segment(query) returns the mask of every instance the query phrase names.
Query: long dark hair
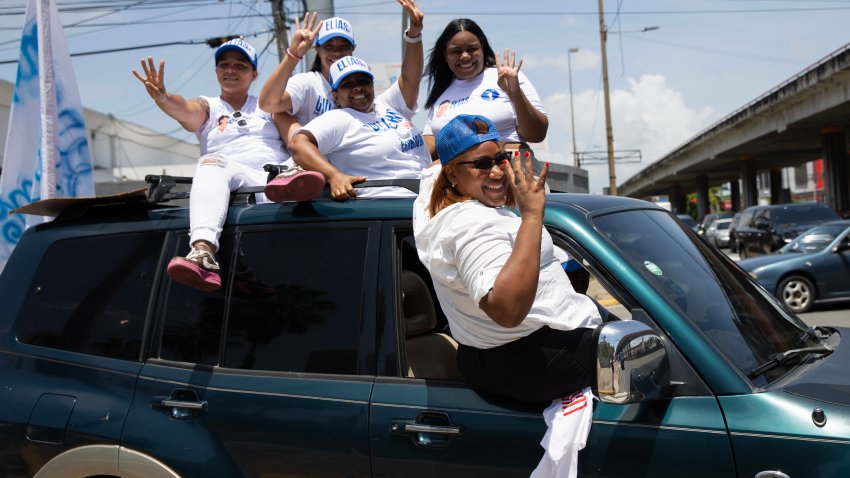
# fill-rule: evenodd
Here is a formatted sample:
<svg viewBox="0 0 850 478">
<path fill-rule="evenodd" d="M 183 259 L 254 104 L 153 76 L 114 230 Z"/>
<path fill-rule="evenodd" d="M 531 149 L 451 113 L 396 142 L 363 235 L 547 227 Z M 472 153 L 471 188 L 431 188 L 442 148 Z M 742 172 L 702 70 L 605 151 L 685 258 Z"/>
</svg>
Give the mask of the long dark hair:
<svg viewBox="0 0 850 478">
<path fill-rule="evenodd" d="M 449 67 L 445 57 L 445 52 L 448 42 L 458 33 L 462 31 L 468 31 L 477 37 L 482 46 L 485 68 L 495 66 L 495 54 L 481 28 L 471 19 L 463 18 L 451 20 L 435 43 L 430 53 L 426 70 L 428 74 L 430 90 L 425 104 L 425 108 L 431 108 L 439 97 L 448 87 L 455 78 Z"/>
</svg>

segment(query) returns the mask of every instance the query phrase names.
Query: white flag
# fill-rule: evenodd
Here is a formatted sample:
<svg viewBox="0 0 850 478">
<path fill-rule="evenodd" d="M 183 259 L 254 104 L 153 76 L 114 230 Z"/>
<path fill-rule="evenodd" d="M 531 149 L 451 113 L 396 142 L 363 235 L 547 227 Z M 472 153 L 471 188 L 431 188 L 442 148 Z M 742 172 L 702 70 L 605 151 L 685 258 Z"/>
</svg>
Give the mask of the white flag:
<svg viewBox="0 0 850 478">
<path fill-rule="evenodd" d="M 41 216 L 9 215 L 11 210 L 37 200 L 58 197 L 94 196 L 94 184 L 83 112 L 71 61 L 55 1 L 47 0 L 28 0 L 21 42 L 21 49 L 0 179 L 0 272 L 27 226 L 43 222 Z"/>
</svg>

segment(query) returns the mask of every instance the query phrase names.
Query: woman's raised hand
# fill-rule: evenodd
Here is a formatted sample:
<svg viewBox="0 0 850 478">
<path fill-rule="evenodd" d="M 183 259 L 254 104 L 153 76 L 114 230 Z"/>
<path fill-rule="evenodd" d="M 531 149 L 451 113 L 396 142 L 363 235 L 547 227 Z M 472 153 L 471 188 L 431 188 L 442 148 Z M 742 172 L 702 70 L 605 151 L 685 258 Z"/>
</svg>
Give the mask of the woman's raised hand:
<svg viewBox="0 0 850 478">
<path fill-rule="evenodd" d="M 156 101 L 164 99 L 167 93 L 164 83 L 164 74 L 165 64 L 164 60 L 160 60 L 159 70 L 158 72 L 151 56 L 149 56 L 141 59 L 141 65 L 144 72 L 144 77 L 135 70 L 131 72 L 144 84 L 149 95 Z"/>
<path fill-rule="evenodd" d="M 408 14 L 410 23 L 408 33 L 409 38 L 415 38 L 421 34 L 423 27 L 424 14 L 419 9 L 414 0 L 397 0 Z"/>
<path fill-rule="evenodd" d="M 514 151 L 512 161 L 504 167 L 508 184 L 512 189 L 521 217 L 538 214 L 542 217 L 545 204 L 545 183 L 550 163 L 545 163 L 539 177 L 535 178 L 533 174 L 532 157 L 528 151 Z"/>
<path fill-rule="evenodd" d="M 291 42 L 291 47 L 292 52 L 299 56 L 303 57 L 308 51 L 313 44 L 321 27 L 321 22 L 317 22 L 317 12 L 310 13 L 306 11 L 303 22 L 303 25 L 299 24 L 298 17 L 295 18 L 295 27 Z"/>
<path fill-rule="evenodd" d="M 516 51 L 509 52 L 506 47 L 501 60 L 498 54 L 495 55 L 496 66 L 498 74 L 497 82 L 499 87 L 510 95 L 515 92 L 519 91 L 519 81 L 518 74 L 522 65 L 523 60 L 516 61 Z"/>
</svg>

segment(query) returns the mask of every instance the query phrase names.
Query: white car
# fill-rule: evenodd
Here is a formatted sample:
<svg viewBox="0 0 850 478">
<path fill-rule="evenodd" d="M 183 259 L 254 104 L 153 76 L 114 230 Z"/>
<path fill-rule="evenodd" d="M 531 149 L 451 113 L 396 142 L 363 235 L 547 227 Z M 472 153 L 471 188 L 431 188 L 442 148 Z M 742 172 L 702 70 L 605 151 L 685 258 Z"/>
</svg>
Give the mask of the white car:
<svg viewBox="0 0 850 478">
<path fill-rule="evenodd" d="M 705 236 L 708 241 L 719 248 L 729 246 L 729 238 L 730 226 L 733 219 L 730 218 L 713 219 L 712 221 L 706 229 Z"/>
</svg>

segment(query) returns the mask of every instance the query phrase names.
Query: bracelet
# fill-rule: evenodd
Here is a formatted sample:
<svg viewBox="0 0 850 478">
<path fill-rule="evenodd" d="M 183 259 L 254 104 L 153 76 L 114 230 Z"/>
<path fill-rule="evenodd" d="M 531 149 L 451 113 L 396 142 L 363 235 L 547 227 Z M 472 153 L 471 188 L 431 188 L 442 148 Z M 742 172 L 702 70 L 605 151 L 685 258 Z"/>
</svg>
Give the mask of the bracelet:
<svg viewBox="0 0 850 478">
<path fill-rule="evenodd" d="M 288 48 L 286 50 L 287 55 L 291 58 L 297 62 L 303 59 L 303 56 L 299 56 L 294 53 Z"/>
<path fill-rule="evenodd" d="M 420 32 L 417 36 L 413 37 L 408 36 L 409 31 L 408 27 L 403 34 L 403 40 L 408 43 L 414 44 L 415 43 L 420 43 L 422 40 L 422 33 Z"/>
</svg>

